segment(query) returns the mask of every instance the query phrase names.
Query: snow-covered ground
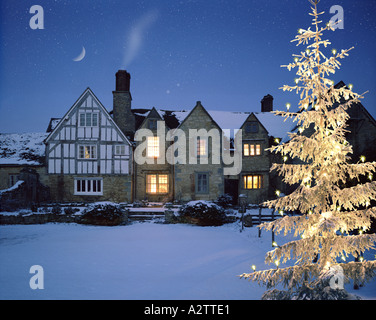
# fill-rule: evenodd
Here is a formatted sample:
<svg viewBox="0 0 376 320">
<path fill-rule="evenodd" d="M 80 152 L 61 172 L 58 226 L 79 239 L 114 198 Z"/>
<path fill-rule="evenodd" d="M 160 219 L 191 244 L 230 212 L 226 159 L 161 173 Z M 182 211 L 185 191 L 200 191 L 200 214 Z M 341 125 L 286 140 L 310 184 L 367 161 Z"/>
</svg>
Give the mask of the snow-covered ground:
<svg viewBox="0 0 376 320">
<path fill-rule="evenodd" d="M 192 299 L 259 299 L 266 289 L 236 276 L 242 273 L 251 271 L 250 266 L 254 263 L 258 269 L 268 268 L 264 264 L 265 253 L 271 249 L 271 233 L 262 232 L 262 237 L 258 238 L 258 228 L 247 228 L 240 234 L 238 222 L 218 227 L 201 227 L 181 224 L 171 225 L 148 222 L 142 223 L 136 222 L 128 226 L 103 227 L 69 224 L 21 225 L 0 226 L 0 299 Z M 28 272 L 33 265 L 41 265 L 44 271 L 44 290 L 32 290 L 29 285 L 30 278 L 34 275 Z M 367 299 L 376 298 L 376 280 L 355 292 Z M 281 244 L 292 239 L 276 237 L 277 244 Z"/>
</svg>

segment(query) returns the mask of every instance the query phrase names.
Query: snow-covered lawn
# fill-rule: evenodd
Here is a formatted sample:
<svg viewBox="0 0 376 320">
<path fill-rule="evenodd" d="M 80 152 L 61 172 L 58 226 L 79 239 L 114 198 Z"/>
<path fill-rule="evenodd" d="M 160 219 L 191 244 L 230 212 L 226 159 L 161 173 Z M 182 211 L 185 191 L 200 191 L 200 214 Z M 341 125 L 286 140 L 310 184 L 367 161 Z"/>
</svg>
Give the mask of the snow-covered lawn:
<svg viewBox="0 0 376 320">
<path fill-rule="evenodd" d="M 218 227 L 201 227 L 181 224 L 173 225 L 159 224 L 150 222 L 136 223 L 130 225 L 114 227 L 99 227 L 71 224 L 20 225 L 0 226 L 0 299 L 186 299 L 259 299 L 266 289 L 236 276 L 242 273 L 250 271 L 250 265 L 255 264 L 258 269 L 266 268 L 263 261 L 266 251 L 271 250 L 271 233 L 263 232 L 262 237 L 258 238 L 257 228 L 247 228 L 240 234 L 238 222 Z M 44 290 L 32 290 L 29 285 L 29 281 L 32 276 L 29 272 L 31 265 L 41 265 L 44 271 Z M 355 293 L 366 298 L 376 297 L 376 282 L 374 281 Z M 280 244 L 288 240 L 277 236 L 276 241 Z"/>
</svg>

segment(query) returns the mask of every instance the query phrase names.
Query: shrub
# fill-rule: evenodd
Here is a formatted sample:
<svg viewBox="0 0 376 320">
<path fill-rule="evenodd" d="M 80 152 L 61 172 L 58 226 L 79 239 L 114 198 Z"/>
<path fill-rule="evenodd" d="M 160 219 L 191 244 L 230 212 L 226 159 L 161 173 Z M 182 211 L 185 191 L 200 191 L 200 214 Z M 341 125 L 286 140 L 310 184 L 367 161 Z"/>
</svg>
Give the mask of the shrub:
<svg viewBox="0 0 376 320">
<path fill-rule="evenodd" d="M 217 226 L 222 225 L 227 222 L 226 214 L 223 208 L 212 202 L 208 201 L 191 201 L 182 206 L 179 211 L 179 215 L 183 223 L 184 222 L 197 224 L 203 226 Z"/>
<path fill-rule="evenodd" d="M 219 196 L 215 202 L 215 203 L 224 208 L 227 208 L 232 204 L 233 198 L 231 195 L 227 194 L 223 194 Z"/>
<path fill-rule="evenodd" d="M 100 225 L 113 226 L 117 225 L 122 224 L 123 220 L 123 213 L 119 205 L 112 203 L 96 203 L 91 205 L 86 209 L 84 211 L 79 222 L 85 224 Z"/>
<path fill-rule="evenodd" d="M 67 207 L 65 208 L 64 209 L 64 213 L 67 215 L 72 215 L 80 210 L 77 208 Z"/>
<path fill-rule="evenodd" d="M 55 205 L 54 205 L 51 212 L 54 214 L 61 214 L 62 212 L 62 208 L 57 204 Z"/>
</svg>

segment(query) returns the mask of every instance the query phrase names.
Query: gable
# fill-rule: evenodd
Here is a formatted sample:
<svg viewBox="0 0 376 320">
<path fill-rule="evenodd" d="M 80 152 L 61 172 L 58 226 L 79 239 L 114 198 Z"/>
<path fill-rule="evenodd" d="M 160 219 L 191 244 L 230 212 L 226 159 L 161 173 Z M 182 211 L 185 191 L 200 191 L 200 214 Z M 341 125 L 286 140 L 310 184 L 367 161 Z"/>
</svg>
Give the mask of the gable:
<svg viewBox="0 0 376 320">
<path fill-rule="evenodd" d="M 131 169 L 130 160 L 131 158 L 132 146 L 129 141 L 115 123 L 107 111 L 88 87 L 80 97 L 59 122 L 55 128 L 49 135 L 44 142 L 46 145 L 46 154 L 47 170 L 48 174 L 117 174 L 129 174 Z"/>
<path fill-rule="evenodd" d="M 129 141 L 118 127 L 102 104 L 96 97 L 89 87 L 84 92 L 58 123 L 46 139 L 44 143 L 48 143 L 51 140 L 64 140 L 87 139 L 99 139 L 107 141 L 112 141 L 123 142 L 131 145 Z"/>
<path fill-rule="evenodd" d="M 267 129 L 264 126 L 259 120 L 254 113 L 251 113 L 242 125 L 240 129 L 242 129 L 243 133 L 243 135 L 252 134 L 264 134 L 268 135 L 269 134 Z M 257 129 L 256 127 L 257 125 Z"/>
<path fill-rule="evenodd" d="M 138 128 L 139 129 L 143 128 L 152 130 L 156 130 L 157 128 L 157 121 L 164 121 L 163 119 L 157 110 L 153 107 L 147 115 L 143 120 L 141 124 Z M 153 125 L 151 125 L 151 121 L 153 121 Z"/>
<path fill-rule="evenodd" d="M 183 128 L 187 126 L 187 122 L 189 123 L 188 128 L 191 129 L 195 128 L 198 129 L 209 129 L 214 127 L 215 128 L 219 130 L 221 130 L 220 126 L 216 123 L 212 117 L 202 105 L 200 101 L 197 101 L 196 105 L 180 124 L 178 128 L 182 129 Z"/>
</svg>

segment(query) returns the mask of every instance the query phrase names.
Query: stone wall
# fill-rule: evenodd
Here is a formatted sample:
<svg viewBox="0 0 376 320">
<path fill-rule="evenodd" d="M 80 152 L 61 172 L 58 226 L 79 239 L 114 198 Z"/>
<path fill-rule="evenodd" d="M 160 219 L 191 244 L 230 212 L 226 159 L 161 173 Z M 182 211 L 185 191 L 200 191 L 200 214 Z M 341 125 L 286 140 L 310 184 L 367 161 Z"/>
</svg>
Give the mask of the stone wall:
<svg viewBox="0 0 376 320">
<path fill-rule="evenodd" d="M 251 204 L 259 204 L 269 198 L 269 188 L 270 184 L 269 173 L 271 164 L 270 161 L 270 153 L 265 149 L 269 148 L 269 134 L 254 114 L 251 114 L 241 128 L 242 130 L 243 147 L 245 143 L 252 144 L 259 144 L 261 147 L 261 154 L 252 156 L 244 156 L 244 152 L 242 152 L 242 171 L 239 177 L 239 194 L 243 194 L 247 196 L 247 202 Z M 245 189 L 243 178 L 246 175 L 261 175 L 263 178 L 261 189 Z M 258 128 L 257 132 L 247 132 L 246 127 L 248 123 L 258 123 Z"/>
<path fill-rule="evenodd" d="M 174 177 L 175 183 L 175 198 L 182 201 L 199 200 L 216 200 L 220 195 L 224 193 L 224 183 L 223 166 L 221 152 L 219 152 L 220 160 L 219 164 L 214 164 L 212 138 L 209 137 L 208 142 L 208 155 L 207 164 L 203 163 L 198 159 L 196 164 L 189 163 L 188 156 L 186 160 L 186 164 L 176 164 Z M 198 101 L 196 106 L 182 124 L 179 128 L 185 132 L 186 136 L 186 156 L 191 152 L 195 152 L 195 150 L 189 150 L 190 142 L 189 129 L 204 129 L 208 131 L 212 129 L 220 130 L 220 129 L 211 118 L 200 103 Z M 209 174 L 208 193 L 197 193 L 196 184 L 196 177 L 197 173 L 205 173 Z M 218 147 L 216 144 L 214 147 Z"/>
<path fill-rule="evenodd" d="M 160 137 L 160 158 L 148 159 L 151 163 L 137 164 L 136 161 L 134 165 L 135 169 L 135 200 L 146 200 L 152 202 L 169 202 L 173 200 L 174 189 L 173 178 L 173 166 L 168 162 L 166 158 L 163 159 L 170 144 L 170 142 L 165 142 L 163 148 L 164 137 Z M 162 175 L 168 175 L 168 192 L 162 194 L 154 193 L 147 193 L 147 175 L 155 175 L 161 174 Z M 139 129 L 147 129 L 151 131 L 155 137 L 158 133 L 156 128 L 149 126 L 149 121 L 157 121 L 159 127 L 163 123 L 165 123 L 155 109 L 152 109 L 148 116 L 142 124 Z M 137 147 L 143 144 L 147 145 L 145 140 L 142 142 L 138 142 Z M 169 129 L 165 125 L 165 131 L 161 130 L 162 133 L 166 134 Z M 146 158 L 146 149 L 141 155 Z"/>
<path fill-rule="evenodd" d="M 38 165 L 40 166 L 32 165 L 34 166 L 24 165 L 26 166 L 18 165 L 4 165 L 0 166 L 0 190 L 8 189 L 10 187 L 9 182 L 9 176 L 12 175 L 20 175 L 21 170 L 24 168 L 29 168 L 35 170 L 39 176 L 39 180 L 43 185 L 45 181 L 46 168 L 47 167 Z"/>
<path fill-rule="evenodd" d="M 30 207 L 50 199 L 50 195 L 49 188 L 41 183 L 40 181 L 38 172 L 32 168 L 29 167 L 21 169 L 18 173 L 19 181 L 15 185 L 0 192 L 0 211 L 13 211 L 22 208 Z"/>
<path fill-rule="evenodd" d="M 74 181 L 75 177 L 88 178 L 92 177 L 94 178 L 98 178 L 98 176 L 91 176 L 87 175 L 83 176 L 67 175 L 48 175 L 48 184 L 50 187 L 51 198 L 59 202 L 95 202 L 99 201 L 126 202 L 132 202 L 132 179 L 131 175 L 101 175 L 102 183 L 103 195 L 74 195 Z"/>
</svg>

